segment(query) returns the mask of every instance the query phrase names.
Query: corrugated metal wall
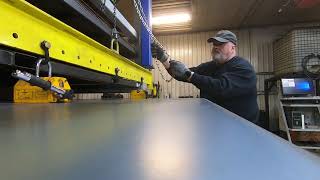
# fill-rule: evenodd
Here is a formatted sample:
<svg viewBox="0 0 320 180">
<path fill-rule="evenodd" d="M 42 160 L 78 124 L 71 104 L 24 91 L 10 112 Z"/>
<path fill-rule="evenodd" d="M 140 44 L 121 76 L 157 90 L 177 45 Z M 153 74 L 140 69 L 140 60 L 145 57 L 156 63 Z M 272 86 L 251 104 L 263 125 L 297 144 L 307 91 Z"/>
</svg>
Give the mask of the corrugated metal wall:
<svg viewBox="0 0 320 180">
<path fill-rule="evenodd" d="M 79 94 L 75 94 L 74 100 L 94 100 L 101 99 L 101 96 L 104 94 L 100 93 L 83 93 Z"/>
<path fill-rule="evenodd" d="M 264 80 L 271 77 L 273 71 L 272 42 L 278 35 L 277 31 L 272 31 L 264 29 L 248 29 L 244 30 L 233 31 L 237 34 L 239 43 L 238 46 L 238 55 L 248 59 L 255 69 L 257 73 L 258 80 L 257 85 L 259 97 L 258 104 L 259 102 L 260 109 L 264 109 L 264 98 L 263 94 L 264 86 Z M 207 39 L 215 34 L 217 31 L 211 31 L 207 32 L 190 33 L 173 35 L 157 36 L 158 40 L 163 44 L 165 48 L 172 57 L 174 59 L 184 62 L 189 67 L 196 66 L 211 59 L 211 45 L 207 43 Z M 155 82 L 159 81 L 161 89 L 161 97 L 166 98 L 170 97 L 174 98 L 178 98 L 182 96 L 188 96 L 199 97 L 199 90 L 189 83 L 184 83 L 173 80 L 168 83 L 161 77 L 159 70 L 163 73 L 166 79 L 170 79 L 170 75 L 166 71 L 162 65 L 160 64 L 158 69 L 157 66 L 153 72 Z M 275 101 L 275 97 L 271 96 L 270 99 L 272 120 L 274 119 L 276 114 L 275 110 L 276 106 Z M 271 129 L 276 129 L 278 125 L 276 122 L 270 124 Z"/>
<path fill-rule="evenodd" d="M 72 99 L 77 100 L 100 100 L 102 98 L 103 94 L 104 93 L 78 93 L 80 94 L 75 94 L 75 97 Z M 128 93 L 119 93 L 124 97 L 122 98 L 126 99 L 130 98 L 130 94 Z"/>
<path fill-rule="evenodd" d="M 214 35 L 215 31 L 205 32 L 176 35 L 159 36 L 158 39 L 164 46 L 170 55 L 175 59 L 184 62 L 188 67 L 196 66 L 211 59 L 210 50 L 211 52 L 210 45 L 206 41 L 209 37 Z M 254 32 L 260 30 L 242 30 L 240 31 L 236 31 L 239 41 L 238 50 L 238 55 L 248 59 L 254 67 L 257 73 L 273 73 L 272 48 L 272 40 L 271 43 L 268 37 L 264 37 L 266 34 Z M 174 80 L 167 84 L 161 77 L 158 68 L 155 68 L 154 75 L 155 82 L 159 81 L 162 86 L 162 97 L 169 97 L 169 95 L 174 98 L 178 98 L 180 96 L 191 96 L 195 97 L 199 95 L 199 91 L 191 85 L 186 83 L 181 83 Z M 259 80 L 257 85 L 259 90 L 263 90 L 263 79 L 269 76 L 265 75 L 258 75 Z M 167 80 L 170 77 L 163 67 L 159 66 L 161 71 L 165 74 Z"/>
<path fill-rule="evenodd" d="M 309 24 L 300 24 L 284 26 L 275 26 L 262 28 L 248 29 L 233 31 L 237 34 L 239 42 L 238 47 L 238 55 L 247 58 L 254 67 L 257 73 L 258 83 L 257 81 L 258 95 L 258 102 L 261 110 L 265 110 L 263 93 L 264 87 L 264 80 L 271 77 L 274 70 L 273 67 L 273 41 L 282 37 L 287 33 L 294 28 L 307 27 L 319 27 L 320 24 L 311 23 Z M 157 39 L 161 42 L 172 57 L 183 62 L 190 67 L 195 66 L 210 59 L 210 46 L 206 41 L 209 37 L 214 35 L 216 31 L 211 31 L 207 32 L 189 33 L 184 34 L 157 36 Z M 157 67 L 157 63 L 155 63 L 155 69 L 153 72 L 154 82 L 160 82 L 161 98 L 177 98 L 180 96 L 191 96 L 195 97 L 199 96 L 199 90 L 194 87 L 194 86 L 187 83 L 183 83 L 173 80 L 170 83 L 166 83 L 161 76 L 161 72 L 165 76 L 164 79 L 170 79 L 170 75 L 166 71 L 161 64 L 158 64 L 159 70 Z M 278 110 L 277 98 L 275 94 L 274 94 L 269 97 L 270 105 L 270 130 L 278 130 Z M 79 94 L 76 99 L 100 99 L 101 94 Z M 129 94 L 124 94 L 124 98 L 129 98 Z"/>
</svg>

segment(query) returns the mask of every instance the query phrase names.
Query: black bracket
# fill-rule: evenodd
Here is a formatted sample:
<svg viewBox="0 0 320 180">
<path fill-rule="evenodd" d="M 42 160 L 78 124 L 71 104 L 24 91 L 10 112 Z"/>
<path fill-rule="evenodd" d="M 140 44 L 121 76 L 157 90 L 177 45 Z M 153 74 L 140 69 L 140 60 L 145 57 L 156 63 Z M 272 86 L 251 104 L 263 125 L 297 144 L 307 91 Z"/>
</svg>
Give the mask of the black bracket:
<svg viewBox="0 0 320 180">
<path fill-rule="evenodd" d="M 118 74 L 120 71 L 121 70 L 117 67 L 116 69 L 115 67 L 115 76 L 113 76 L 113 77 L 112 80 L 113 78 L 113 83 L 118 83 L 120 78 Z"/>
<path fill-rule="evenodd" d="M 144 89 L 141 88 L 143 88 L 143 84 L 144 78 L 142 76 L 141 79 L 139 87 L 137 91 L 137 92 L 141 92 L 139 91 Z"/>
<path fill-rule="evenodd" d="M 51 48 L 51 44 L 47 41 L 42 41 L 40 45 L 40 47 L 44 50 L 45 54 L 45 61 L 42 63 L 47 64 L 50 60 L 49 49 Z"/>
</svg>

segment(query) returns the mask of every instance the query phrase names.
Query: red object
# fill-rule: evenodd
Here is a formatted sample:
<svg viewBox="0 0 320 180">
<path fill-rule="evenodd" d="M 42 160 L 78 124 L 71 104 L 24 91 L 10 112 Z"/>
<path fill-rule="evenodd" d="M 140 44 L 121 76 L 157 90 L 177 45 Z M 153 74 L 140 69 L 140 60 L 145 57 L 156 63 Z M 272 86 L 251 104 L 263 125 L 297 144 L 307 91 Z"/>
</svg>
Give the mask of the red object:
<svg viewBox="0 0 320 180">
<path fill-rule="evenodd" d="M 299 8 L 310 8 L 314 6 L 319 3 L 320 3 L 320 0 L 295 0 L 296 7 Z"/>
</svg>

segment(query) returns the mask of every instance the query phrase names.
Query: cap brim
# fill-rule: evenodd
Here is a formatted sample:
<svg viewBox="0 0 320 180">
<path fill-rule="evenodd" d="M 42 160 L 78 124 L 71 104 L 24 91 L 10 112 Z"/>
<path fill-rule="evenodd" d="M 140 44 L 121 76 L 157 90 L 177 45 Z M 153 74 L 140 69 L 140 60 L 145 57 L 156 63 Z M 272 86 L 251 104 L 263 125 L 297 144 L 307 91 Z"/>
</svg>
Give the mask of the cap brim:
<svg viewBox="0 0 320 180">
<path fill-rule="evenodd" d="M 213 42 L 217 42 L 224 43 L 229 42 L 229 40 L 219 37 L 212 37 L 208 39 L 207 42 L 209 43 Z"/>
</svg>

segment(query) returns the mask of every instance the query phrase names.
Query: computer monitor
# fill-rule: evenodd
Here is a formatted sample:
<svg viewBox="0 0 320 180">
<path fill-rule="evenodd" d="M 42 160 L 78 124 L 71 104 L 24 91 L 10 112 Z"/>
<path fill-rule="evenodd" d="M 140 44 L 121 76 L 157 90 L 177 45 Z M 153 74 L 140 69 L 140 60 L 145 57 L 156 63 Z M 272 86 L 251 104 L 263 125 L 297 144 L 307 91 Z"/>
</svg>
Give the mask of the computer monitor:
<svg viewBox="0 0 320 180">
<path fill-rule="evenodd" d="M 282 79 L 281 80 L 282 92 L 283 96 L 314 96 L 315 94 L 315 88 L 312 79 L 302 78 L 284 78 Z"/>
</svg>

